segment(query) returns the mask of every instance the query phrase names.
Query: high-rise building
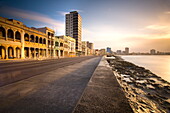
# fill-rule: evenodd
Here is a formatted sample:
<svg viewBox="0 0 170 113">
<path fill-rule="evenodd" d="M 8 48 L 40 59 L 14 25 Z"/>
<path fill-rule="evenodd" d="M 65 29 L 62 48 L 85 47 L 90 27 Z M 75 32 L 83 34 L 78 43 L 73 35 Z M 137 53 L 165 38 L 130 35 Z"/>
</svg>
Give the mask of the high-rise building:
<svg viewBox="0 0 170 113">
<path fill-rule="evenodd" d="M 82 30 L 82 19 L 78 12 L 76 11 L 72 11 L 74 12 L 70 12 L 69 14 L 66 14 L 66 20 L 65 18 L 66 22 L 66 36 L 69 36 L 74 38 L 75 40 L 76 38 L 76 52 L 78 56 L 81 52 L 82 50 L 81 44 Z"/>
<path fill-rule="evenodd" d="M 117 50 L 116 53 L 118 54 L 122 54 L 122 51 L 121 50 Z"/>
<path fill-rule="evenodd" d="M 125 54 L 129 54 L 129 48 L 127 46 L 125 49 Z"/>
<path fill-rule="evenodd" d="M 106 50 L 106 52 L 111 54 L 112 52 L 110 47 L 107 47 Z"/>
<path fill-rule="evenodd" d="M 156 54 L 156 50 L 155 49 L 151 49 L 150 52 L 150 54 L 153 54 L 151 55 Z"/>
</svg>

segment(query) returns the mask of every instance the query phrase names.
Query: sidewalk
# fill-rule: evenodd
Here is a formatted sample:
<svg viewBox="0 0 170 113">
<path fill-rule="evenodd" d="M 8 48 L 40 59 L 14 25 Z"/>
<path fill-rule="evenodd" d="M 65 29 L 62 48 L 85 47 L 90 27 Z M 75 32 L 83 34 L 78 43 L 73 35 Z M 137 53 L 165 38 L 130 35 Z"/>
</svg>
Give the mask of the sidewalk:
<svg viewBox="0 0 170 113">
<path fill-rule="evenodd" d="M 104 57 L 103 57 L 95 71 L 92 76 L 82 96 L 76 106 L 73 112 L 74 113 L 131 113 L 133 112 L 129 104 L 127 99 L 124 94 L 111 69 Z"/>
</svg>

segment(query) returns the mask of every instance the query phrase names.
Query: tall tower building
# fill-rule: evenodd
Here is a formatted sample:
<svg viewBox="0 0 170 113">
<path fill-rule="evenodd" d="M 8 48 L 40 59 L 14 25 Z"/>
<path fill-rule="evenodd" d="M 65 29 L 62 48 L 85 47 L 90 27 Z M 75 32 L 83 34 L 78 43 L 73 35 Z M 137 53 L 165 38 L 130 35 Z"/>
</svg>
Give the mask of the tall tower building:
<svg viewBox="0 0 170 113">
<path fill-rule="evenodd" d="M 66 14 L 66 20 L 65 18 L 66 24 L 66 36 L 69 36 L 74 38 L 75 40 L 76 38 L 76 48 L 75 46 L 76 50 L 76 53 L 79 55 L 81 53 L 82 49 L 81 39 L 82 35 L 82 19 L 80 15 L 79 15 L 77 11 L 72 11 L 74 12 L 70 12 L 69 14 Z"/>
<path fill-rule="evenodd" d="M 125 54 L 129 54 L 129 48 L 127 46 L 125 49 Z"/>
</svg>

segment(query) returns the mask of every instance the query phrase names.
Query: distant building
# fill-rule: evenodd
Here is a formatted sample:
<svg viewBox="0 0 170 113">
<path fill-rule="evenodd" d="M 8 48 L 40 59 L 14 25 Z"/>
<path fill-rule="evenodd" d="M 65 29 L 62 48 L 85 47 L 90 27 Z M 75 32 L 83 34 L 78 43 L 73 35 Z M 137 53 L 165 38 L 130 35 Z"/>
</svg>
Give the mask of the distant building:
<svg viewBox="0 0 170 113">
<path fill-rule="evenodd" d="M 99 55 L 105 55 L 106 54 L 106 50 L 104 49 L 100 49 L 99 51 Z"/>
<path fill-rule="evenodd" d="M 156 55 L 156 50 L 155 49 L 151 49 L 150 52 L 150 54 L 154 55 L 155 53 Z"/>
<path fill-rule="evenodd" d="M 127 46 L 125 49 L 125 54 L 129 54 L 129 48 Z"/>
<path fill-rule="evenodd" d="M 123 52 L 121 50 L 117 50 L 116 52 L 117 54 L 121 54 Z"/>
<path fill-rule="evenodd" d="M 87 56 L 88 54 L 88 52 L 87 41 L 82 41 L 82 55 Z"/>
<path fill-rule="evenodd" d="M 70 12 L 69 14 L 66 14 L 66 36 L 68 36 L 73 37 L 76 41 L 76 51 L 77 55 L 80 55 L 82 50 L 81 43 L 82 37 L 81 39 L 82 35 L 82 19 L 78 12 L 76 11 L 72 11 L 74 12 Z"/>
<path fill-rule="evenodd" d="M 112 52 L 110 47 L 107 47 L 106 50 L 106 52 L 111 54 Z"/>
<path fill-rule="evenodd" d="M 94 53 L 94 44 L 89 42 L 90 41 L 87 41 L 88 53 L 88 55 L 93 55 Z"/>
<path fill-rule="evenodd" d="M 95 54 L 95 55 L 99 55 L 99 50 L 97 49 L 94 50 Z"/>
</svg>

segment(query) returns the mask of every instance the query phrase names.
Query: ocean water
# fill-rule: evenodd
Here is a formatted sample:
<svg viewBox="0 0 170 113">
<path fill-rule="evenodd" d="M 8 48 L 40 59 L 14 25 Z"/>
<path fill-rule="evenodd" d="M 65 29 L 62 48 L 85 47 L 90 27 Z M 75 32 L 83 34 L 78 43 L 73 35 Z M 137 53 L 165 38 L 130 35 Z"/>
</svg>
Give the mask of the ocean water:
<svg viewBox="0 0 170 113">
<path fill-rule="evenodd" d="M 127 56 L 121 56 L 124 60 L 129 61 L 139 66 L 145 67 L 146 68 L 150 70 L 154 73 L 162 78 L 167 81 L 170 82 L 170 55 L 129 55 Z"/>
</svg>

